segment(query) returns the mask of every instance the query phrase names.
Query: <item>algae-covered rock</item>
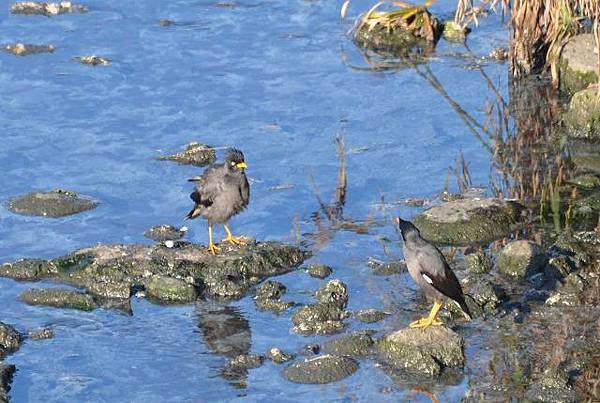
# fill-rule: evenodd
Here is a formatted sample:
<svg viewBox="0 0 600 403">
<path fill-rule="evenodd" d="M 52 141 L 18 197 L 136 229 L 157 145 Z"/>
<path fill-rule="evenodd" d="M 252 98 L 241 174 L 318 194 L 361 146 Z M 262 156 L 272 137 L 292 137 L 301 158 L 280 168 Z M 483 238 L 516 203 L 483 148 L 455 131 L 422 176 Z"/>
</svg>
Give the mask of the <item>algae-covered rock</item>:
<svg viewBox="0 0 600 403">
<path fill-rule="evenodd" d="M 347 305 L 349 296 L 347 286 L 341 281 L 336 279 L 330 281 L 324 286 L 316 292 L 316 298 L 319 304 L 332 304 L 337 306 L 341 309 L 344 309 Z"/>
<path fill-rule="evenodd" d="M 198 296 L 195 286 L 180 279 L 166 276 L 156 275 L 158 276 L 153 276 L 145 282 L 145 287 L 148 297 L 164 302 L 179 303 L 187 303 L 195 301 Z"/>
<path fill-rule="evenodd" d="M 496 285 L 491 282 L 486 278 L 480 277 L 470 278 L 465 282 L 462 283 L 462 287 L 465 294 L 465 301 L 470 310 L 473 317 L 490 317 L 496 314 L 499 306 L 505 297 L 504 292 Z M 461 309 L 454 303 L 450 302 L 445 305 L 455 316 L 460 318 L 465 317 Z"/>
<path fill-rule="evenodd" d="M 572 138 L 588 140 L 596 143 L 600 142 L 600 99 L 595 89 L 585 89 L 575 93 L 570 100 L 568 112 L 563 117 L 568 136 Z"/>
<path fill-rule="evenodd" d="M 408 328 L 397 331 L 377 341 L 378 361 L 395 369 L 406 372 L 408 375 L 428 378 L 438 376 L 444 367 L 463 367 L 465 362 L 463 338 L 451 330 L 441 326 L 434 326 L 425 330 Z"/>
<path fill-rule="evenodd" d="M 287 290 L 283 284 L 273 281 L 267 281 L 260 286 L 257 290 L 257 293 L 255 299 L 255 303 L 258 309 L 262 311 L 272 311 L 277 313 L 281 313 L 295 305 L 293 302 L 286 302 L 281 299 Z"/>
<path fill-rule="evenodd" d="M 12 353 L 18 350 L 23 340 L 22 336 L 13 326 L 5 324 L 0 321 L 0 359 L 4 358 L 7 354 Z"/>
<path fill-rule="evenodd" d="M 565 371 L 555 368 L 551 368 L 545 370 L 540 379 L 533 383 L 527 391 L 525 395 L 529 401 L 545 403 L 574 403 L 580 401 L 580 398 L 574 389 L 570 384 L 569 376 Z"/>
<path fill-rule="evenodd" d="M 374 342 L 368 332 L 363 331 L 360 331 L 339 337 L 324 344 L 323 349 L 324 352 L 336 355 L 356 358 L 365 357 L 371 353 Z"/>
<path fill-rule="evenodd" d="M 364 323 L 373 323 L 378 322 L 386 318 L 390 314 L 385 312 L 374 309 L 366 309 L 355 312 L 353 315 L 355 318 Z"/>
<path fill-rule="evenodd" d="M 284 369 L 283 374 L 284 378 L 292 382 L 304 384 L 325 384 L 335 382 L 343 379 L 353 374 L 358 368 L 358 363 L 354 360 L 347 357 L 331 355 L 325 355 L 300 361 L 296 361 Z"/>
<path fill-rule="evenodd" d="M 471 31 L 468 27 L 458 24 L 452 20 L 443 22 L 443 29 L 442 34 L 443 38 L 450 42 L 457 42 L 461 43 L 465 42 L 467 36 Z"/>
<path fill-rule="evenodd" d="M 96 66 L 100 65 L 105 66 L 111 63 L 111 59 L 103 56 L 90 55 L 88 56 L 75 56 L 73 59 L 78 61 L 83 64 L 89 65 Z"/>
<path fill-rule="evenodd" d="M 510 276 L 523 278 L 537 273 L 543 270 L 547 260 L 544 250 L 540 245 L 528 240 L 517 240 L 506 245 L 500 252 L 497 257 L 496 266 L 499 272 Z"/>
<path fill-rule="evenodd" d="M 53 53 L 56 49 L 54 45 L 37 45 L 31 44 L 17 43 L 15 44 L 8 45 L 4 48 L 8 52 L 18 56 L 25 56 L 34 54 L 45 53 Z"/>
<path fill-rule="evenodd" d="M 8 402 L 8 393 L 10 390 L 10 384 L 12 381 L 13 376 L 16 371 L 16 367 L 11 364 L 5 364 L 0 361 L 0 402 L 3 403 Z"/>
<path fill-rule="evenodd" d="M 59 3 L 26 1 L 27 2 L 20 2 L 14 3 L 11 7 L 11 13 L 16 14 L 35 14 L 48 16 L 52 16 L 69 13 L 84 13 L 88 11 L 88 7 L 84 5 L 73 4 L 68 1 L 63 1 Z"/>
<path fill-rule="evenodd" d="M 51 328 L 46 327 L 40 329 L 28 332 L 28 336 L 30 339 L 37 340 L 45 340 L 54 338 L 55 333 L 53 329 Z"/>
<path fill-rule="evenodd" d="M 161 224 L 163 225 L 154 226 L 144 233 L 144 236 L 148 238 L 158 242 L 173 241 L 180 239 L 187 233 L 187 227 L 178 228 L 171 225 L 165 224 Z"/>
<path fill-rule="evenodd" d="M 493 264 L 490 256 L 483 251 L 477 251 L 472 253 L 465 255 L 464 259 L 465 261 L 467 270 L 472 273 L 477 274 L 481 274 L 489 272 L 492 268 Z"/>
<path fill-rule="evenodd" d="M 292 319 L 294 326 L 293 330 L 298 333 L 306 336 L 313 335 L 324 335 L 338 333 L 342 331 L 345 327 L 343 320 L 349 315 L 336 304 L 314 304 L 304 306 L 300 308 L 293 314 Z"/>
<path fill-rule="evenodd" d="M 99 245 L 77 251 L 65 256 L 48 261 L 45 265 L 37 261 L 21 261 L 0 266 L 0 276 L 18 279 L 26 278 L 32 280 L 47 278 L 81 287 L 97 296 L 107 298 L 129 298 L 130 290 L 146 287 L 149 278 L 161 276 L 182 280 L 190 286 L 184 286 L 186 298 L 191 299 L 191 286 L 203 291 L 204 296 L 212 298 L 241 298 L 263 279 L 289 272 L 302 263 L 306 256 L 305 252 L 295 247 L 275 242 L 260 242 L 242 246 L 230 247 L 223 244 L 223 251 L 215 256 L 209 253 L 204 246 L 188 243 L 183 243 L 171 249 L 159 244 L 155 245 Z M 154 299 L 164 302 L 172 302 L 167 295 L 152 295 Z"/>
<path fill-rule="evenodd" d="M 192 142 L 186 146 L 185 150 L 174 155 L 162 156 L 157 157 L 158 160 L 166 160 L 178 162 L 180 164 L 199 166 L 202 167 L 213 163 L 216 159 L 216 152 L 212 147 L 196 142 Z"/>
<path fill-rule="evenodd" d="M 59 308 L 74 309 L 85 311 L 90 311 L 99 307 L 99 306 L 91 295 L 75 291 L 63 289 L 52 288 L 50 289 L 31 289 L 21 294 L 21 299 L 26 303 L 32 305 L 41 305 Z"/>
<path fill-rule="evenodd" d="M 379 261 L 374 259 L 370 259 L 368 263 L 372 270 L 375 275 L 385 276 L 402 273 L 408 270 L 405 261 L 385 262 Z"/>
<path fill-rule="evenodd" d="M 454 245 L 461 245 L 484 244 L 503 237 L 509 233 L 511 226 L 515 221 L 515 210 L 511 205 L 496 199 L 461 199 L 441 204 L 425 211 L 420 215 L 416 216 L 413 221 L 423 237 L 430 241 L 441 244 Z"/>
<path fill-rule="evenodd" d="M 590 171 L 596 173 L 600 173 L 600 143 L 586 139 L 569 137 L 566 143 L 566 147 L 571 157 L 572 162 L 580 169 L 586 171 Z"/>
<path fill-rule="evenodd" d="M 586 88 L 591 84 L 598 82 L 597 69 L 597 56 L 594 52 L 595 46 L 595 40 L 592 33 L 587 33 L 574 36 L 564 47 L 561 54 L 560 71 L 561 88 L 569 93 L 574 93 Z"/>
<path fill-rule="evenodd" d="M 7 204 L 7 208 L 14 213 L 23 215 L 34 216 L 40 216 L 57 218 L 74 214 L 93 209 L 97 207 L 98 202 L 88 197 L 79 195 L 75 192 L 58 189 L 47 192 L 34 192 L 11 199 Z"/>
<path fill-rule="evenodd" d="M 281 364 L 290 360 L 294 358 L 294 354 L 287 353 L 278 348 L 271 348 L 267 354 L 267 357 L 271 359 L 275 364 Z"/>
<path fill-rule="evenodd" d="M 569 180 L 568 182 L 575 185 L 580 188 L 587 190 L 589 190 L 600 187 L 600 179 L 598 176 L 589 174 L 584 174 L 575 177 Z"/>
<path fill-rule="evenodd" d="M 315 278 L 324 279 L 330 275 L 333 271 L 331 267 L 326 265 L 320 264 L 318 265 L 312 265 L 307 268 L 307 271 L 310 276 Z"/>
</svg>

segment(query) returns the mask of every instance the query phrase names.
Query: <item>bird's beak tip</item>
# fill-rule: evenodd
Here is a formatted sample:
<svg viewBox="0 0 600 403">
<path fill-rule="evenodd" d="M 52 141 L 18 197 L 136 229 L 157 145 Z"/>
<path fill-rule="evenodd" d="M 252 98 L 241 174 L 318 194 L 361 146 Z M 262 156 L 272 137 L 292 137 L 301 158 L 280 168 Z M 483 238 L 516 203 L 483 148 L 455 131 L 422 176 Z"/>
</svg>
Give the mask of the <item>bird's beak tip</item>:
<svg viewBox="0 0 600 403">
<path fill-rule="evenodd" d="M 397 224 L 399 225 L 401 221 L 401 218 L 400 217 L 396 217 L 395 220 L 396 224 Z"/>
<path fill-rule="evenodd" d="M 236 163 L 236 167 L 239 169 L 243 169 L 247 168 L 247 164 L 245 162 L 241 162 L 237 164 Z"/>
</svg>

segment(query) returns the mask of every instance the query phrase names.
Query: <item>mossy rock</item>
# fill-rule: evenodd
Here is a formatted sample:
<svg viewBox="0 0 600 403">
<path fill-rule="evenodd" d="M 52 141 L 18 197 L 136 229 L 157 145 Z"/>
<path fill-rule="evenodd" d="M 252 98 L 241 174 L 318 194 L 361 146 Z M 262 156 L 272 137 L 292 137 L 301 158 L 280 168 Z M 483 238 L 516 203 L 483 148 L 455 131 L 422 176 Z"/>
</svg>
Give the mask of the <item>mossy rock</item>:
<svg viewBox="0 0 600 403">
<path fill-rule="evenodd" d="M 91 311 L 99 307 L 99 306 L 91 295 L 80 292 L 64 289 L 53 288 L 49 289 L 31 289 L 21 294 L 21 299 L 26 303 L 32 305 L 40 305 L 58 308 L 75 309 L 85 311 Z"/>
<path fill-rule="evenodd" d="M 575 390 L 571 385 L 568 373 L 563 370 L 555 368 L 550 368 L 545 370 L 540 379 L 534 382 L 525 394 L 526 399 L 533 402 L 552 403 L 558 402 L 565 403 L 573 403 L 581 401 L 581 397 L 577 394 Z"/>
<path fill-rule="evenodd" d="M 0 322 L 0 359 L 4 358 L 7 354 L 15 352 L 19 349 L 22 343 L 23 339 L 22 335 L 12 326 L 7 324 Z"/>
<path fill-rule="evenodd" d="M 425 378 L 437 377 L 445 367 L 454 367 L 461 368 L 465 365 L 464 344 L 463 338 L 453 331 L 442 326 L 433 326 L 425 330 L 408 328 L 400 330 L 377 340 L 378 361 L 383 364 L 407 373 L 407 375 Z"/>
<path fill-rule="evenodd" d="M 306 336 L 313 335 L 325 335 L 339 333 L 346 327 L 343 321 L 348 315 L 338 304 L 313 304 L 301 307 L 293 314 L 292 319 L 294 326 L 293 330 L 298 333 Z"/>
<path fill-rule="evenodd" d="M 16 367 L 11 364 L 6 364 L 0 361 L 0 402 L 4 403 L 8 402 L 8 393 L 10 389 L 10 384 L 12 381 L 13 376 L 16 371 Z"/>
<path fill-rule="evenodd" d="M 370 354 L 373 348 L 374 342 L 369 333 L 364 331 L 358 331 L 327 342 L 323 347 L 323 351 L 331 354 L 356 358 L 365 357 Z"/>
<path fill-rule="evenodd" d="M 12 4 L 10 9 L 12 14 L 38 15 L 53 16 L 61 14 L 76 13 L 85 13 L 88 11 L 88 7 L 84 5 L 73 4 L 68 1 L 61 1 L 61 3 L 25 1 L 23 2 L 19 2 Z"/>
<path fill-rule="evenodd" d="M 158 275 L 160 276 L 153 276 L 146 282 L 145 287 L 148 297 L 164 302 L 175 303 L 187 303 L 195 301 L 198 296 L 195 286 L 177 278 Z"/>
<path fill-rule="evenodd" d="M 442 204 L 438 206 L 430 208 L 414 218 L 413 222 L 424 238 L 438 244 L 463 246 L 477 244 L 486 244 L 505 236 L 511 231 L 511 225 L 515 223 L 516 209 L 512 204 L 503 202 L 497 199 L 461 199 Z"/>
<path fill-rule="evenodd" d="M 358 368 L 358 363 L 354 360 L 347 357 L 331 355 L 325 355 L 300 361 L 296 361 L 284 369 L 283 373 L 283 377 L 291 382 L 303 384 L 325 384 L 335 382 L 343 379 L 353 374 Z"/>
<path fill-rule="evenodd" d="M 353 313 L 353 317 L 364 323 L 375 323 L 380 321 L 384 319 L 391 314 L 375 309 L 369 308 L 371 309 L 366 309 L 358 311 Z"/>
<path fill-rule="evenodd" d="M 72 191 L 59 189 L 46 192 L 34 192 L 13 198 L 7 203 L 7 207 L 11 212 L 22 215 L 50 217 L 57 218 L 75 214 L 96 208 L 98 206 L 98 202 L 86 196 L 82 196 Z"/>
<path fill-rule="evenodd" d="M 568 112 L 563 116 L 567 132 L 567 136 L 578 139 L 583 139 L 598 143 L 600 142 L 600 99 L 596 90 L 592 89 L 586 89 L 575 93 L 571 99 Z"/>
<path fill-rule="evenodd" d="M 286 302 L 281 299 L 288 289 L 282 284 L 275 281 L 267 281 L 258 287 L 255 299 L 255 304 L 260 311 L 272 311 L 279 314 L 295 305 L 295 302 Z"/>
<path fill-rule="evenodd" d="M 509 243 L 499 252 L 496 263 L 496 266 L 499 272 L 512 277 L 518 277 L 523 278 L 542 272 L 547 261 L 547 257 L 543 248 L 539 245 L 527 240 L 518 240 Z"/>
<path fill-rule="evenodd" d="M 467 37 L 471 30 L 467 27 L 464 27 L 451 20 L 443 22 L 443 30 L 442 35 L 444 39 L 450 42 L 460 43 L 464 43 Z"/>
<path fill-rule="evenodd" d="M 192 142 L 187 145 L 183 151 L 176 154 L 156 157 L 157 160 L 167 160 L 176 162 L 180 164 L 197 166 L 202 167 L 214 163 L 216 160 L 216 154 L 215 149 L 207 145 L 196 142 Z"/>
<path fill-rule="evenodd" d="M 597 57 L 594 52 L 595 46 L 595 40 L 592 33 L 578 35 L 570 39 L 564 47 L 562 51 L 560 63 L 560 70 L 561 90 L 571 94 L 586 88 L 591 84 L 598 82 L 597 69 Z"/>
</svg>

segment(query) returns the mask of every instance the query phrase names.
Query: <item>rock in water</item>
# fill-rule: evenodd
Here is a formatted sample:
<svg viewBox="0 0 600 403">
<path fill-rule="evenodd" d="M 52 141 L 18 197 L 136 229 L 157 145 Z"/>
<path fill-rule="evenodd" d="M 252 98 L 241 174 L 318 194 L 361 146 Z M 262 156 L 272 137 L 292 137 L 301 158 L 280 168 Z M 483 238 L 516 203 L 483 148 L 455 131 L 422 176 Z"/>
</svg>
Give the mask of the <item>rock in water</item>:
<svg viewBox="0 0 600 403">
<path fill-rule="evenodd" d="M 13 327 L 4 323 L 0 322 L 0 359 L 4 358 L 7 354 L 12 353 L 18 350 L 23 340 L 23 338 L 19 332 Z"/>
<path fill-rule="evenodd" d="M 178 228 L 171 225 L 165 224 L 161 224 L 163 225 L 154 226 L 144 233 L 144 236 L 157 242 L 173 241 L 181 239 L 185 235 L 187 231 L 187 227 Z"/>
<path fill-rule="evenodd" d="M 354 373 L 358 368 L 358 363 L 353 359 L 346 357 L 331 355 L 325 355 L 300 361 L 296 361 L 284 369 L 283 374 L 284 378 L 292 382 L 304 384 L 324 384 L 338 381 L 347 377 Z"/>
<path fill-rule="evenodd" d="M 195 301 L 197 298 L 198 294 L 195 286 L 180 279 L 166 276 L 156 275 L 158 276 L 153 276 L 146 282 L 145 287 L 148 297 L 162 302 L 177 303 L 187 303 Z"/>
<path fill-rule="evenodd" d="M 98 206 L 98 202 L 88 197 L 79 195 L 75 192 L 58 189 L 47 192 L 34 192 L 11 199 L 7 204 L 7 208 L 14 213 L 23 215 L 51 217 L 56 218 L 75 214 L 96 208 Z"/>
<path fill-rule="evenodd" d="M 465 362 L 464 347 L 464 341 L 462 337 L 453 331 L 442 326 L 432 326 L 423 331 L 419 329 L 405 328 L 388 335 L 377 341 L 378 361 L 410 376 L 429 378 L 438 376 L 445 367 L 463 367 Z"/>
<path fill-rule="evenodd" d="M 496 266 L 499 272 L 510 276 L 523 278 L 538 273 L 543 270 L 547 260 L 546 254 L 541 246 L 533 242 L 526 240 L 517 240 L 506 245 L 500 252 L 497 257 Z"/>
<path fill-rule="evenodd" d="M 276 313 L 281 313 L 294 305 L 294 302 L 286 302 L 281 299 L 287 290 L 283 284 L 273 281 L 267 281 L 258 288 L 255 299 L 255 303 L 258 309 L 262 311 L 272 311 Z"/>
<path fill-rule="evenodd" d="M 347 286 L 339 280 L 335 279 L 330 281 L 324 286 L 316 292 L 317 303 L 301 307 L 293 315 L 292 320 L 295 326 L 293 330 L 305 336 L 312 335 L 321 335 L 337 333 L 343 330 L 346 325 L 341 321 L 350 315 L 345 311 L 348 301 L 348 293 Z"/>
<path fill-rule="evenodd" d="M 91 295 L 80 292 L 70 290 L 54 288 L 48 289 L 31 289 L 21 294 L 21 299 L 26 303 L 32 305 L 43 305 L 58 308 L 75 309 L 85 311 L 91 311 L 99 307 Z"/>
<path fill-rule="evenodd" d="M 216 152 L 212 147 L 202 144 L 196 142 L 192 142 L 187 145 L 185 150 L 177 154 L 157 157 L 158 160 L 165 160 L 174 161 L 180 164 L 191 165 L 202 167 L 214 163 L 216 159 Z"/>
<path fill-rule="evenodd" d="M 497 199 L 461 199 L 441 204 L 425 211 L 420 215 L 415 217 L 413 222 L 425 239 L 438 244 L 466 246 L 476 244 L 485 244 L 503 237 L 509 233 L 511 224 L 515 221 L 515 210 L 512 206 Z"/>
<path fill-rule="evenodd" d="M 573 36 L 564 47 L 561 53 L 560 73 L 561 79 L 561 89 L 571 94 L 586 88 L 591 84 L 598 82 L 597 69 L 597 56 L 594 54 L 595 44 L 594 34 L 590 33 Z"/>
<path fill-rule="evenodd" d="M 368 332 L 362 331 L 358 331 L 348 335 L 344 335 L 336 339 L 327 342 L 323 347 L 323 351 L 332 354 L 356 358 L 365 357 L 371 353 L 374 342 Z"/>
</svg>

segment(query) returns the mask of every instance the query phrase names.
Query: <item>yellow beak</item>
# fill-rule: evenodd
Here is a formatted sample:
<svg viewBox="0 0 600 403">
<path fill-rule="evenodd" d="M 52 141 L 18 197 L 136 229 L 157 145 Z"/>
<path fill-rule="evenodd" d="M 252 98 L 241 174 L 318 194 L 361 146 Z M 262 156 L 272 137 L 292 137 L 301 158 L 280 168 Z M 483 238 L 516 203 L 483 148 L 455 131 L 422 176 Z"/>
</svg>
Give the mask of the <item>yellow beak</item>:
<svg viewBox="0 0 600 403">
<path fill-rule="evenodd" d="M 243 169 L 247 168 L 247 164 L 244 162 L 239 162 L 241 163 L 237 163 L 236 166 L 239 169 Z"/>
</svg>

